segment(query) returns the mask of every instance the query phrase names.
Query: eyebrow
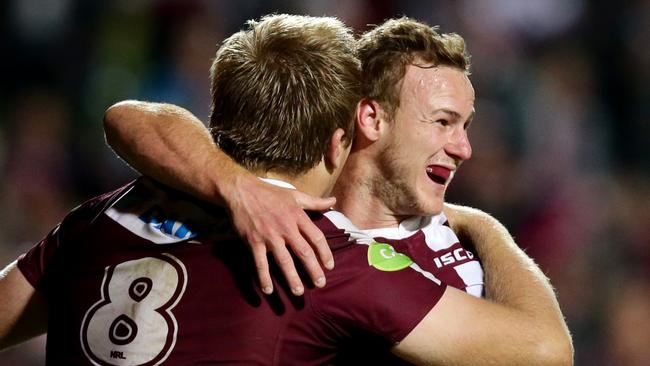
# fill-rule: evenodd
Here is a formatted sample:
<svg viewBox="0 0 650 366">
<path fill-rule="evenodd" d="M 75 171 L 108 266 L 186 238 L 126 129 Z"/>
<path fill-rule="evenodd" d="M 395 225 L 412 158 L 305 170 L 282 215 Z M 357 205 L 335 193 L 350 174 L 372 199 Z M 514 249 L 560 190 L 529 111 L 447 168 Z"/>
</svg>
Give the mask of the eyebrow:
<svg viewBox="0 0 650 366">
<path fill-rule="evenodd" d="M 475 116 L 475 110 L 473 107 L 472 111 L 469 116 L 465 122 L 465 128 L 469 128 Z"/>
<path fill-rule="evenodd" d="M 448 114 L 452 116 L 456 119 L 461 119 L 461 115 L 455 111 L 444 108 L 440 109 L 436 110 L 435 109 L 434 114 L 438 112 L 443 112 Z M 469 126 L 473 119 L 475 115 L 475 109 L 473 108 L 469 116 L 465 122 L 466 125 Z"/>
</svg>

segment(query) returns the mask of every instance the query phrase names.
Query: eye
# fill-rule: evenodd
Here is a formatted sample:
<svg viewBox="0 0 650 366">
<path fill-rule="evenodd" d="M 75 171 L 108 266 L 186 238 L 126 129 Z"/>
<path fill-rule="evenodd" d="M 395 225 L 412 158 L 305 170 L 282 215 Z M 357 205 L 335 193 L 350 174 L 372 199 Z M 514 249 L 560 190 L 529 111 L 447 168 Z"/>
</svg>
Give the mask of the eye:
<svg viewBox="0 0 650 366">
<path fill-rule="evenodd" d="M 437 123 L 441 125 L 442 126 L 447 126 L 449 125 L 449 121 L 446 119 L 439 119 L 434 122 Z"/>
</svg>

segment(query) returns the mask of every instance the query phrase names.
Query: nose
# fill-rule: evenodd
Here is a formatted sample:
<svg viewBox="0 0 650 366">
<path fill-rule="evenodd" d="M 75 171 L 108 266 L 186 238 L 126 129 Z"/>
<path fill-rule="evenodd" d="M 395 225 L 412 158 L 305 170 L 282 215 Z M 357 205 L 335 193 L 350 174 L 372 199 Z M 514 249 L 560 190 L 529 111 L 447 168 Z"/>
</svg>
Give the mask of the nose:
<svg viewBox="0 0 650 366">
<path fill-rule="evenodd" d="M 467 160 L 471 158 L 472 152 L 472 148 L 468 137 L 467 130 L 463 129 L 455 130 L 451 136 L 449 141 L 445 147 L 445 151 L 452 157 L 461 161 Z"/>
</svg>

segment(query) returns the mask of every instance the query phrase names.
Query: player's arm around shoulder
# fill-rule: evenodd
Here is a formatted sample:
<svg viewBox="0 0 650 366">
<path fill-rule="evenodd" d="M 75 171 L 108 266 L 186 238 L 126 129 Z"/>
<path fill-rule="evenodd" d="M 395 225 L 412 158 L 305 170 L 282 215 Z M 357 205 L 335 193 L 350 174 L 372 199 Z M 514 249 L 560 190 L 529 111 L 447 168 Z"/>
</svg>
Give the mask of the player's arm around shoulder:
<svg viewBox="0 0 650 366">
<path fill-rule="evenodd" d="M 398 344 L 393 347 L 393 353 L 417 365 L 545 365 L 572 365 L 572 350 L 567 343 L 554 340 L 559 338 L 538 328 L 527 314 L 515 311 L 484 299 L 477 298 L 457 289 L 449 287 L 436 305 L 408 335 Z"/>
<path fill-rule="evenodd" d="M 47 324 L 45 307 L 45 303 L 41 296 L 36 292 L 34 288 L 27 280 L 18 267 L 16 260 L 3 269 L 0 273 L 0 350 L 22 342 L 45 332 L 47 328 Z"/>
<path fill-rule="evenodd" d="M 321 287 L 325 285 L 325 276 L 322 266 L 330 270 L 334 265 L 331 252 L 322 233 L 311 221 L 303 209 L 321 211 L 332 207 L 335 202 L 334 198 L 313 197 L 293 189 L 282 188 L 265 183 L 239 165 L 220 149 L 213 140 L 210 132 L 196 116 L 177 105 L 136 101 L 123 101 L 112 106 L 106 111 L 103 122 L 107 142 L 124 160 L 141 173 L 170 186 L 212 203 L 225 207 L 231 215 L 236 230 L 249 245 L 253 255 L 261 287 L 266 294 L 273 292 L 273 283 L 270 276 L 267 252 L 271 252 L 296 296 L 301 295 L 304 289 L 289 250 L 296 254 L 316 286 Z"/>
<path fill-rule="evenodd" d="M 478 210 L 456 206 L 448 206 L 444 210 L 453 228 L 463 230 L 474 243 L 483 264 L 486 275 L 486 299 L 479 299 L 453 288 L 449 288 L 436 305 L 409 334 L 392 350 L 399 356 L 417 364 L 443 364 L 466 365 L 487 364 L 510 365 L 573 365 L 573 349 L 571 339 L 552 288 L 546 277 L 530 258 L 518 247 L 503 225 L 489 215 Z"/>
</svg>

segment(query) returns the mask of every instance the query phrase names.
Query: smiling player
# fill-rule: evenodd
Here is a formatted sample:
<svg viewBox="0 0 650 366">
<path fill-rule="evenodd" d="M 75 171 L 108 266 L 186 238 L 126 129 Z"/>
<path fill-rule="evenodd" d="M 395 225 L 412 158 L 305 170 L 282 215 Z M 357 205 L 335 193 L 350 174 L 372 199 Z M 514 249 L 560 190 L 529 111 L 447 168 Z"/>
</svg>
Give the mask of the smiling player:
<svg viewBox="0 0 650 366">
<path fill-rule="evenodd" d="M 534 263 L 514 244 L 504 228 L 491 217 L 459 207 L 449 211 L 451 224 L 470 216 L 460 234 L 474 226 L 488 228 L 475 236 L 474 245 L 488 275 L 485 285 L 487 301 L 470 296 L 456 288 L 478 295 L 483 286 L 471 280 L 483 277 L 472 253 L 461 247 L 453 235 L 445 236 L 443 209 L 444 193 L 458 167 L 472 155 L 466 130 L 474 114 L 474 91 L 467 75 L 469 66 L 462 37 L 451 34 L 439 35 L 429 27 L 408 18 L 388 21 L 363 35 L 359 43 L 364 82 L 364 96 L 356 110 L 357 133 L 350 156 L 336 185 L 337 208 L 344 213 L 329 212 L 324 215 L 347 235 L 359 240 L 371 238 L 383 243 L 390 243 L 395 251 L 383 247 L 370 258 L 407 256 L 415 261 L 410 267 L 449 285 L 436 306 L 392 351 L 414 363 L 461 364 L 539 364 L 560 365 L 571 364 L 572 352 L 571 340 L 549 283 Z M 142 103 L 125 103 L 111 108 L 106 119 L 107 134 L 118 151 L 135 166 L 156 178 L 178 186 L 204 198 L 226 199 L 230 208 L 237 205 L 239 199 L 254 205 L 253 216 L 276 211 L 275 202 L 291 201 L 295 196 L 257 186 L 243 191 L 233 197 L 215 195 L 215 186 L 220 184 L 220 169 L 229 170 L 229 161 L 220 159 L 200 122 L 178 107 Z M 379 350 L 354 342 L 350 351 L 365 362 L 373 354 L 384 363 L 389 362 Z M 212 156 L 218 169 L 208 170 L 188 156 Z M 388 267 L 400 267 L 409 260 L 400 257 Z M 373 309 L 367 308 L 367 317 L 375 316 Z M 295 228 L 289 219 L 286 228 Z M 341 309 L 346 307 L 342 298 Z"/>
</svg>

